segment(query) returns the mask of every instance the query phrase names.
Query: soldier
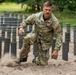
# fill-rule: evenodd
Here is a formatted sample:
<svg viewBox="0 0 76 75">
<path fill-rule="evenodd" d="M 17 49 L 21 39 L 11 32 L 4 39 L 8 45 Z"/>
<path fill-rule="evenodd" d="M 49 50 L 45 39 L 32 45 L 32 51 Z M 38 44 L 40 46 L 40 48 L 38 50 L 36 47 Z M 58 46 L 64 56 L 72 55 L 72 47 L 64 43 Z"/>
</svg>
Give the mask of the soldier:
<svg viewBox="0 0 76 75">
<path fill-rule="evenodd" d="M 18 61 L 15 62 L 17 63 L 26 62 L 28 57 L 28 54 L 30 50 L 30 45 L 37 43 L 38 45 L 38 50 L 37 48 L 38 55 L 35 59 L 35 63 L 38 65 L 43 65 L 43 66 L 48 64 L 49 54 L 49 50 L 52 44 L 53 38 L 55 35 L 56 41 L 54 51 L 53 50 L 52 57 L 55 59 L 57 59 L 58 55 L 58 50 L 59 52 L 62 42 L 62 33 L 61 28 L 57 19 L 53 14 L 52 11 L 52 4 L 48 1 L 44 3 L 43 7 L 43 11 L 40 12 L 32 15 L 30 16 L 20 24 L 20 26 L 18 30 L 18 31 L 21 36 L 24 32 L 24 28 L 28 25 L 35 25 L 35 31 L 28 34 L 24 37 L 23 41 L 23 45 L 20 53 L 20 57 Z"/>
</svg>

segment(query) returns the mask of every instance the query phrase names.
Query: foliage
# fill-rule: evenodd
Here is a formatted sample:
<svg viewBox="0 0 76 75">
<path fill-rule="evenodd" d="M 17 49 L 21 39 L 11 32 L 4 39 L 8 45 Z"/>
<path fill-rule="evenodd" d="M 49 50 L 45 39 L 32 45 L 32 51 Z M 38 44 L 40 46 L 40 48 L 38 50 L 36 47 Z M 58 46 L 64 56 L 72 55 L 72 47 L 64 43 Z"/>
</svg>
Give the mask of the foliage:
<svg viewBox="0 0 76 75">
<path fill-rule="evenodd" d="M 31 8 L 27 10 L 31 11 L 40 11 L 44 2 L 46 1 L 50 1 L 57 7 L 60 12 L 63 12 L 65 10 L 63 9 L 68 9 L 72 11 L 75 11 L 76 9 L 76 0 L 0 0 L 0 3 L 5 2 L 3 1 L 8 2 L 12 2 L 21 3 L 23 8 L 24 3 L 25 4 L 26 4 Z"/>
<path fill-rule="evenodd" d="M 6 0 L 0 0 L 0 3 L 4 2 Z"/>
<path fill-rule="evenodd" d="M 76 0 L 70 0 L 68 4 L 68 9 L 74 11 L 76 10 Z"/>
<path fill-rule="evenodd" d="M 59 11 L 63 11 L 64 9 L 65 8 L 70 9 L 68 10 L 75 11 L 76 9 L 76 0 L 52 0 L 53 3 L 58 6 L 59 10 Z"/>
<path fill-rule="evenodd" d="M 48 0 L 52 2 L 57 8 L 58 6 L 59 11 L 62 12 L 65 10 L 63 9 L 68 9 L 72 11 L 75 11 L 76 9 L 76 0 Z M 36 11 L 40 11 L 42 7 L 43 4 L 46 0 L 27 0 L 27 5 L 31 7 L 31 10 Z"/>
</svg>

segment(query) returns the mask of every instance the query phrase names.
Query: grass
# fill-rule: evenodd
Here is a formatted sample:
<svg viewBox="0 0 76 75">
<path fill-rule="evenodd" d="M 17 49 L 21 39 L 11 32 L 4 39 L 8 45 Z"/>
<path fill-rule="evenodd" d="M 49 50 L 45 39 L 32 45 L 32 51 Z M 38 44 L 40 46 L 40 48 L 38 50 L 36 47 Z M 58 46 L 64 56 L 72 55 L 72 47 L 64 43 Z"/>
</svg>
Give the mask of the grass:
<svg viewBox="0 0 76 75">
<path fill-rule="evenodd" d="M 21 10 L 21 12 L 25 10 L 23 9 L 21 9 L 21 4 L 11 3 L 3 3 L 1 4 L 0 5 L 0 12 L 8 11 L 9 12 L 20 12 Z"/>
<path fill-rule="evenodd" d="M 65 10 L 62 12 L 55 11 L 54 13 L 55 15 L 59 20 L 61 23 L 62 21 L 65 26 L 67 24 L 65 23 L 70 23 L 71 25 L 71 26 L 75 24 L 76 24 L 76 12 L 68 11 L 69 10 Z M 0 4 L 0 12 L 6 12 L 4 11 L 10 12 L 14 12 L 26 14 L 24 13 L 28 14 L 26 15 L 32 14 L 32 12 L 30 13 L 26 13 L 25 11 L 25 7 L 26 9 L 27 5 L 24 5 L 23 9 L 21 9 L 21 4 L 13 3 L 4 3 Z"/>
<path fill-rule="evenodd" d="M 74 19 L 60 19 L 59 21 L 64 23 L 65 26 L 67 23 L 71 24 L 71 26 L 75 25 L 76 23 L 76 18 Z"/>
<path fill-rule="evenodd" d="M 72 25 L 70 26 L 76 25 L 76 12 L 69 11 L 67 10 L 66 12 L 66 10 L 62 12 L 55 11 L 57 12 L 54 12 L 55 16 L 57 17 L 59 21 L 63 23 L 64 27 L 67 23 L 70 24 Z"/>
</svg>

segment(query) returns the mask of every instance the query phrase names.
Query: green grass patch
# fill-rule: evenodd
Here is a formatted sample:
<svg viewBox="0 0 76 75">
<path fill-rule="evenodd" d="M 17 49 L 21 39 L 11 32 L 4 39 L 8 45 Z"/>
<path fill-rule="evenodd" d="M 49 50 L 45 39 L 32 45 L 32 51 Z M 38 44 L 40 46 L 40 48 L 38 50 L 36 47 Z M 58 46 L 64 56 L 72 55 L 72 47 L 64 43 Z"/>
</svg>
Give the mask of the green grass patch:
<svg viewBox="0 0 76 75">
<path fill-rule="evenodd" d="M 64 23 L 65 24 L 70 23 L 68 24 L 75 25 L 76 23 L 76 18 L 72 19 L 60 19 L 59 21 Z"/>
<path fill-rule="evenodd" d="M 21 9 L 21 4 L 13 3 L 4 3 L 0 4 L 0 12 L 6 12 L 4 11 L 13 12 L 21 12 L 25 11 L 25 9 Z M 26 6 L 27 5 L 23 6 L 26 7 Z"/>
<path fill-rule="evenodd" d="M 58 19 L 59 21 L 63 23 L 64 26 L 66 26 L 66 24 L 70 24 L 71 26 L 71 27 L 75 25 L 76 25 L 76 12 L 70 11 L 67 10 L 67 11 L 60 12 L 56 11 L 55 10 L 54 14 Z"/>
<path fill-rule="evenodd" d="M 76 18 L 72 19 L 59 19 L 60 22 L 62 22 L 64 27 L 66 27 L 67 24 L 70 24 L 71 28 L 75 27 L 73 26 L 76 25 Z"/>
</svg>

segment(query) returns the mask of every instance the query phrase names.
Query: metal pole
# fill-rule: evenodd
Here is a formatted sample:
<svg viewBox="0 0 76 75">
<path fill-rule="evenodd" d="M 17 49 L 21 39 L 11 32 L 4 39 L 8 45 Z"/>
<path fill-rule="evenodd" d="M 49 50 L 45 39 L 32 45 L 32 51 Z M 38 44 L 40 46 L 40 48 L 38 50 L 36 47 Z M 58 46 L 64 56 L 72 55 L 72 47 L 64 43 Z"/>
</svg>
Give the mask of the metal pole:
<svg viewBox="0 0 76 75">
<path fill-rule="evenodd" d="M 1 58 L 2 46 L 2 37 L 0 37 L 0 58 Z"/>
<path fill-rule="evenodd" d="M 69 42 L 70 40 L 70 24 L 66 24 L 67 28 L 67 32 L 69 32 Z"/>
<path fill-rule="evenodd" d="M 74 26 L 74 55 L 76 55 L 76 26 Z"/>
<path fill-rule="evenodd" d="M 68 51 L 69 53 L 69 32 L 65 32 L 65 42 L 67 42 Z"/>
<path fill-rule="evenodd" d="M 9 38 L 5 38 L 5 39 L 4 43 L 5 41 L 4 46 L 4 54 L 9 52 L 10 40 Z"/>
<path fill-rule="evenodd" d="M 15 57 L 16 57 L 17 51 L 17 43 L 15 42 L 11 42 L 11 54 Z"/>
<path fill-rule="evenodd" d="M 63 42 L 62 49 L 62 59 L 66 61 L 68 61 L 68 43 L 67 42 Z"/>
</svg>

